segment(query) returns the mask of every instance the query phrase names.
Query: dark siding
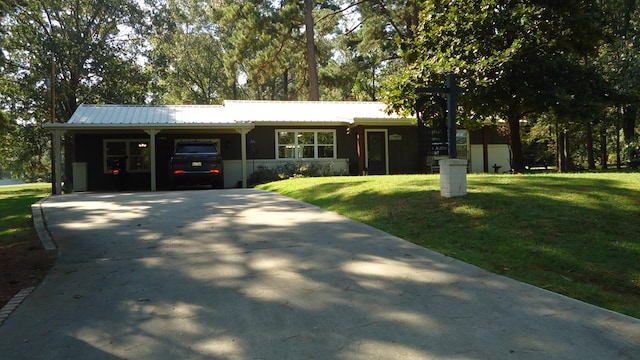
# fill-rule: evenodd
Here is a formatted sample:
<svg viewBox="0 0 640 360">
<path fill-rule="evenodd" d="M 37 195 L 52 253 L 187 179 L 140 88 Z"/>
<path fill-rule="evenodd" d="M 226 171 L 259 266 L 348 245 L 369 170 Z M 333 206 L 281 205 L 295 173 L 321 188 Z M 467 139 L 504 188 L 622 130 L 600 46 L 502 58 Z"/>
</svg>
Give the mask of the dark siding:
<svg viewBox="0 0 640 360">
<path fill-rule="evenodd" d="M 390 174 L 398 174 L 415 173 L 419 172 L 419 163 L 417 147 L 417 131 L 416 127 L 408 126 L 403 127 L 388 127 L 389 142 L 389 170 Z M 395 134 L 401 136 L 401 140 L 391 140 Z"/>
<path fill-rule="evenodd" d="M 247 159 L 275 159 L 275 131 L 276 127 L 256 127 L 247 134 Z M 241 159 L 240 155 L 237 159 Z M 253 145 L 251 144 L 253 140 Z M 249 151 L 254 149 L 254 151 Z"/>
<path fill-rule="evenodd" d="M 352 175 L 356 175 L 358 172 L 358 165 L 357 150 L 356 133 L 355 129 L 351 129 L 351 131 L 347 131 L 347 127 L 337 127 L 336 130 L 337 152 L 337 158 L 341 159 L 345 158 L 349 159 L 349 173 Z"/>
</svg>

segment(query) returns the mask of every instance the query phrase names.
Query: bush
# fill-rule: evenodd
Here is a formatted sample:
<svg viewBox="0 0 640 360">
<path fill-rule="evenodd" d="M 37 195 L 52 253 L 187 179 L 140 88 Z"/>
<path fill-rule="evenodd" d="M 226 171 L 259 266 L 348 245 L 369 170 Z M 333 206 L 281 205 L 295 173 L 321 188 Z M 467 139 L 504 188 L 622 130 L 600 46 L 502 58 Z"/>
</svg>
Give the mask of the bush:
<svg viewBox="0 0 640 360">
<path fill-rule="evenodd" d="M 316 177 L 338 175 L 333 171 L 333 167 L 331 163 L 305 162 L 290 162 L 276 166 L 275 169 L 265 166 L 258 166 L 258 169 L 249 176 L 249 184 L 253 186 L 260 184 L 296 177 Z"/>
<path fill-rule="evenodd" d="M 272 169 L 268 167 L 262 166 L 258 166 L 258 169 L 251 174 L 248 180 L 250 185 L 255 185 L 274 181 L 281 180 L 281 178 L 278 173 Z"/>
</svg>

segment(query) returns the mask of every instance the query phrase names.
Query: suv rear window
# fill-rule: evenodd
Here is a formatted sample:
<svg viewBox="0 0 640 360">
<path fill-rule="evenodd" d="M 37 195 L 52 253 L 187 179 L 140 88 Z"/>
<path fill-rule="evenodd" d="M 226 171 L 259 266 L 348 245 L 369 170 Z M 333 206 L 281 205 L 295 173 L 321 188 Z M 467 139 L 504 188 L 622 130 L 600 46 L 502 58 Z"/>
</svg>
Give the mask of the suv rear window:
<svg viewBox="0 0 640 360">
<path fill-rule="evenodd" d="M 217 153 L 217 146 L 213 143 L 204 143 L 200 144 L 177 144 L 175 153 Z"/>
</svg>

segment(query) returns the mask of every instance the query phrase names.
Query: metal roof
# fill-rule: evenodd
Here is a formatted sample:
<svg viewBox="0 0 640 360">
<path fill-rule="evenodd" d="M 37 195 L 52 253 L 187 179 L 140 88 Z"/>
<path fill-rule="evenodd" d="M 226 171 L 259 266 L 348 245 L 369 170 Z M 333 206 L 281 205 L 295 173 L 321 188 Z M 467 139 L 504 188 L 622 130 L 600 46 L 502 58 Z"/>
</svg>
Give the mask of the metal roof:
<svg viewBox="0 0 640 360">
<path fill-rule="evenodd" d="M 379 102 L 322 102 L 300 101 L 262 101 L 228 100 L 221 105 L 80 105 L 67 123 L 61 124 L 48 124 L 44 127 L 55 128 L 103 128 L 134 127 L 152 128 L 177 127 L 199 127 L 204 126 L 234 128 L 252 127 L 256 124 L 289 124 L 300 123 L 353 125 L 357 120 L 396 123 L 404 123 L 399 116 L 386 114 L 384 104 Z"/>
<path fill-rule="evenodd" d="M 358 118 L 392 119 L 398 116 L 385 114 L 385 104 L 378 102 L 330 102 L 308 101 L 259 101 L 228 100 L 223 103 L 230 116 L 238 121 L 247 122 L 331 122 L 352 124 Z"/>
<path fill-rule="evenodd" d="M 194 105 L 166 106 L 157 106 L 115 105 L 80 105 L 67 123 L 73 125 L 106 125 L 110 124 L 117 125 L 156 125 L 179 124 L 232 123 L 231 119 L 224 117 L 224 108 L 219 105 L 208 106 Z"/>
</svg>

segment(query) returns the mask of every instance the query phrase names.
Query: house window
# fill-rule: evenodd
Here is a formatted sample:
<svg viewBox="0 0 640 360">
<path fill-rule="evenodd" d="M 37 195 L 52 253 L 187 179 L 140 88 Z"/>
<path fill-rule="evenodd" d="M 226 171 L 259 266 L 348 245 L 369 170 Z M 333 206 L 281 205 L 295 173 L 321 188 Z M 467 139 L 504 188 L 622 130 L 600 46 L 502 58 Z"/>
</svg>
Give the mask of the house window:
<svg viewBox="0 0 640 360">
<path fill-rule="evenodd" d="M 127 171 L 134 172 L 150 172 L 150 154 L 149 141 L 145 139 L 120 139 L 118 140 L 104 140 L 104 157 L 106 161 L 104 163 L 104 172 L 108 174 L 111 170 L 111 166 L 115 160 L 120 160 L 125 159 L 126 167 Z"/>
<path fill-rule="evenodd" d="M 462 159 L 469 159 L 468 152 L 469 154 L 469 136 L 467 130 L 457 130 L 456 135 L 456 140 L 457 158 Z"/>
<path fill-rule="evenodd" d="M 330 158 L 335 158 L 336 152 L 335 130 L 276 130 L 276 149 L 277 159 L 307 159 Z"/>
</svg>

